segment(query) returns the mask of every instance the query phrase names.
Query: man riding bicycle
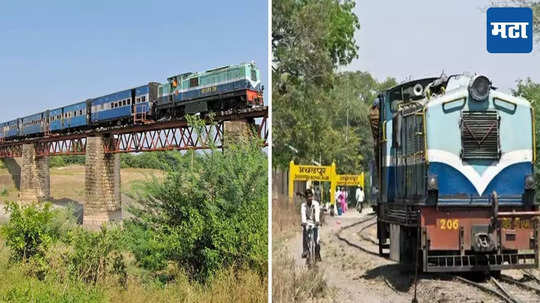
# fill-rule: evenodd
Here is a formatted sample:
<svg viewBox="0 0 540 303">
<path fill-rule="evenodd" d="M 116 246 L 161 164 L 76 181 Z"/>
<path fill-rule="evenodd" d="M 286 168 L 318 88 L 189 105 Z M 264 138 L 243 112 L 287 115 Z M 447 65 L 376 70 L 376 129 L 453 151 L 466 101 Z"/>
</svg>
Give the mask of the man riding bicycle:
<svg viewBox="0 0 540 303">
<path fill-rule="evenodd" d="M 302 203 L 301 208 L 301 219 L 303 230 L 303 249 L 302 258 L 306 258 L 308 254 L 308 245 L 307 241 L 308 237 L 308 224 L 314 225 L 313 229 L 316 246 L 315 247 L 315 256 L 317 261 L 321 261 L 320 250 L 319 235 L 320 215 L 320 206 L 318 201 L 313 200 L 313 191 L 310 189 L 306 189 L 304 195 L 306 202 Z"/>
</svg>

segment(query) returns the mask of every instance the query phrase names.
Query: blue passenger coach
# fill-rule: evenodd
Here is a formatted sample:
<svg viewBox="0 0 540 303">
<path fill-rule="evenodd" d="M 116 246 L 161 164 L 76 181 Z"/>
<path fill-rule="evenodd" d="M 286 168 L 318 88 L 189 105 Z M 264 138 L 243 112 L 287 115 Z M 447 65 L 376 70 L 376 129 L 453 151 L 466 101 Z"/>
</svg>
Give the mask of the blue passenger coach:
<svg viewBox="0 0 540 303">
<path fill-rule="evenodd" d="M 36 114 L 32 115 L 22 118 L 22 128 L 21 135 L 25 136 L 39 134 L 43 132 L 44 132 L 46 117 L 47 112 L 43 112 Z"/>
<path fill-rule="evenodd" d="M 64 129 L 63 124 L 63 108 L 58 108 L 49 111 L 49 128 L 51 132 L 54 132 L 59 131 Z"/>
<path fill-rule="evenodd" d="M 19 124 L 18 119 L 14 120 L 13 120 L 6 122 L 0 124 L 0 139 L 10 138 L 11 137 L 15 137 L 19 135 Z"/>
<path fill-rule="evenodd" d="M 150 114 L 152 109 L 152 102 L 156 100 L 157 98 L 158 83 L 152 83 L 135 88 L 122 91 L 96 98 L 90 101 L 91 105 L 91 123 L 98 123 L 129 119 L 135 114 Z"/>
<path fill-rule="evenodd" d="M 114 93 L 104 96 L 96 98 L 91 101 L 91 123 L 97 123 L 120 119 L 130 117 L 132 114 L 131 106 L 132 102 L 131 90 L 126 90 Z"/>
<path fill-rule="evenodd" d="M 89 118 L 88 107 L 87 105 L 88 101 L 85 101 L 55 109 L 49 111 L 48 115 L 48 119 L 49 131 L 54 132 L 61 131 L 69 129 L 75 129 L 87 126 L 89 125 Z"/>
<path fill-rule="evenodd" d="M 63 123 L 63 128 L 76 128 L 86 126 L 88 125 L 88 121 L 87 102 L 81 102 L 71 105 L 67 106 L 63 108 L 63 114 L 64 118 Z"/>
</svg>

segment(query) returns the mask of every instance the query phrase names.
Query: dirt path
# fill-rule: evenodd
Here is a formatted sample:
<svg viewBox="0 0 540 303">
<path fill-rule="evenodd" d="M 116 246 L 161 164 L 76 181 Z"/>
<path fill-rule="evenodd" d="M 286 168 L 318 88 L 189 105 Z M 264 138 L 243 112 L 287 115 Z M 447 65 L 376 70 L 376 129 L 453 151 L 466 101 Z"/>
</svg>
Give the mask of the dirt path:
<svg viewBox="0 0 540 303">
<path fill-rule="evenodd" d="M 332 290 L 332 298 L 323 300 L 313 300 L 313 302 L 411 302 L 414 292 L 414 273 L 405 267 L 401 266 L 390 260 L 377 255 L 378 249 L 376 244 L 376 226 L 372 225 L 363 231 L 362 238 L 359 233 L 362 228 L 376 221 L 375 219 L 361 224 L 357 223 L 366 219 L 371 215 L 367 212 L 359 213 L 353 209 L 342 216 L 336 217 L 326 216 L 326 223 L 321 229 L 322 257 L 323 261 L 319 265 L 319 270 L 323 272 L 324 277 L 328 285 Z M 500 302 L 499 299 L 455 279 L 451 275 L 421 274 L 419 280 L 417 289 L 419 302 Z M 301 258 L 301 227 L 294 236 L 283 242 L 284 247 L 294 259 L 299 269 L 305 266 L 305 260 Z"/>
</svg>

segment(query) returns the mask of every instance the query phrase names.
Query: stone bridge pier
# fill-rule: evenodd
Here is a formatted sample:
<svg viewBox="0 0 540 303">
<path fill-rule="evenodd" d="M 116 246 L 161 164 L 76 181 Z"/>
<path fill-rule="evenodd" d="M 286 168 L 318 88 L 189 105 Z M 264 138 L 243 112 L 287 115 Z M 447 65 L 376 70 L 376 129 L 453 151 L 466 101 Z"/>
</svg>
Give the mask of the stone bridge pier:
<svg viewBox="0 0 540 303">
<path fill-rule="evenodd" d="M 236 120 L 234 121 L 224 121 L 224 138 L 223 142 L 226 146 L 226 144 L 248 140 L 251 135 L 252 137 L 252 130 L 251 128 L 254 124 L 254 122 L 246 120 Z"/>
<path fill-rule="evenodd" d="M 105 154 L 105 147 L 111 138 L 99 136 L 87 138 L 85 176 L 85 201 L 83 213 L 83 225 L 93 229 L 97 229 L 105 223 L 119 221 L 122 219 L 120 184 L 120 154 Z"/>
<path fill-rule="evenodd" d="M 50 184 L 49 161 L 48 156 L 37 156 L 34 144 L 24 144 L 22 147 L 22 157 L 2 159 L 14 182 L 17 189 L 19 189 L 19 202 L 26 204 L 46 200 L 50 198 Z"/>
</svg>

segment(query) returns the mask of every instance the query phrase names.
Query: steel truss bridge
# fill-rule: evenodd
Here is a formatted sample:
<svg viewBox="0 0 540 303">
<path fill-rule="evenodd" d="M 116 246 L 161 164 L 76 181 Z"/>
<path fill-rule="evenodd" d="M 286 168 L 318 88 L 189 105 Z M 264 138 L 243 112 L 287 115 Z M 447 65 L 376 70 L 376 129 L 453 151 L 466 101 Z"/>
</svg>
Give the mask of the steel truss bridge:
<svg viewBox="0 0 540 303">
<path fill-rule="evenodd" d="M 35 144 L 36 156 L 75 155 L 82 155 L 86 153 L 86 147 L 87 137 L 102 136 L 109 139 L 105 149 L 105 153 L 121 153 L 178 150 L 196 150 L 213 148 L 223 148 L 225 131 L 224 124 L 228 121 L 241 121 L 248 122 L 254 132 L 261 140 L 264 146 L 268 146 L 268 106 L 243 110 L 236 112 L 224 112 L 210 119 L 205 119 L 206 125 L 200 128 L 190 126 L 186 120 L 170 121 L 160 121 L 147 124 L 105 128 L 99 127 L 95 129 L 66 134 L 51 134 L 47 136 L 5 141 L 0 141 L 0 158 L 22 157 L 22 145 L 27 144 Z"/>
</svg>

